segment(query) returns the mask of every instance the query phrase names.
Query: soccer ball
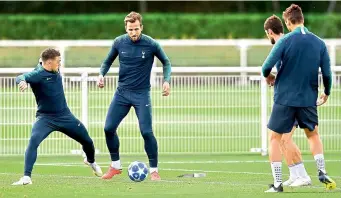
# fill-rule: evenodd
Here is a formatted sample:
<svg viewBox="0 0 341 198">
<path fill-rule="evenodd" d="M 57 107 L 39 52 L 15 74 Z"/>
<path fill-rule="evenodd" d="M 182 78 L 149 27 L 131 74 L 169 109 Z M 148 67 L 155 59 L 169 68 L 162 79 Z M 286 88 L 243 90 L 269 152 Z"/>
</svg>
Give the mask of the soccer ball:
<svg viewBox="0 0 341 198">
<path fill-rule="evenodd" d="M 131 180 L 135 182 L 140 182 L 146 179 L 148 175 L 148 168 L 146 164 L 142 162 L 138 161 L 133 161 L 128 167 L 128 175 Z"/>
</svg>

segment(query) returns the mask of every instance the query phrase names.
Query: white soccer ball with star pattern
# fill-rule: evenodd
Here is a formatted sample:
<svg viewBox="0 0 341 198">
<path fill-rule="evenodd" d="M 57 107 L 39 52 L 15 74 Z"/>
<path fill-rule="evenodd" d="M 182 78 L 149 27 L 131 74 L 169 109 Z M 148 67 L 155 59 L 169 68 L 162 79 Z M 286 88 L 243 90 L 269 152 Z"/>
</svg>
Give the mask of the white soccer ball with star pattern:
<svg viewBox="0 0 341 198">
<path fill-rule="evenodd" d="M 148 168 L 146 164 L 142 162 L 138 161 L 133 161 L 128 167 L 128 175 L 131 180 L 135 182 L 139 182 L 143 181 L 147 178 L 148 174 Z"/>
</svg>

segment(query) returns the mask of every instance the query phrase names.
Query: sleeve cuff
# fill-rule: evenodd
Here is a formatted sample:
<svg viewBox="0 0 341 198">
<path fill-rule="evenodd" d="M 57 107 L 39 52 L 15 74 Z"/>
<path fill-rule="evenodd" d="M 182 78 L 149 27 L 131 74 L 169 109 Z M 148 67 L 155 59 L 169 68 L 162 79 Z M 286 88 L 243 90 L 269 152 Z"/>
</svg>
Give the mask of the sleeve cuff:
<svg viewBox="0 0 341 198">
<path fill-rule="evenodd" d="M 326 90 L 325 88 L 324 92 L 328 97 L 330 94 L 330 90 Z"/>
</svg>

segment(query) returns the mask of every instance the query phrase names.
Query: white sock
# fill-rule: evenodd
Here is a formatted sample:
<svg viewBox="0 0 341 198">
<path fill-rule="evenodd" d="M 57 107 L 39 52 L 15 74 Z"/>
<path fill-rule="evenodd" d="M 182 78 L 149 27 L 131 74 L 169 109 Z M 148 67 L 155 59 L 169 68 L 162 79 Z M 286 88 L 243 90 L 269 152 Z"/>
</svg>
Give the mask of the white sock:
<svg viewBox="0 0 341 198">
<path fill-rule="evenodd" d="M 324 155 L 322 154 L 318 154 L 314 156 L 315 162 L 316 160 L 317 169 L 323 171 L 321 172 L 326 173 L 325 166 Z"/>
<path fill-rule="evenodd" d="M 277 188 L 282 182 L 282 169 L 281 171 L 282 166 L 282 162 L 272 162 L 271 165 L 272 172 L 274 180 L 274 186 Z"/>
<path fill-rule="evenodd" d="M 150 173 L 157 172 L 158 172 L 158 168 L 157 167 L 155 168 L 150 168 Z"/>
<path fill-rule="evenodd" d="M 296 164 L 292 164 L 294 165 L 290 165 L 288 166 L 290 174 L 289 178 L 293 180 L 294 180 L 298 177 Z"/>
<path fill-rule="evenodd" d="M 118 161 L 112 161 L 111 166 L 112 168 L 117 169 L 122 169 L 121 163 L 120 160 L 116 160 Z"/>
<path fill-rule="evenodd" d="M 302 178 L 309 178 L 309 175 L 308 175 L 304 166 L 303 162 L 300 163 L 295 165 L 297 166 L 295 166 L 297 170 L 297 175 Z"/>
</svg>

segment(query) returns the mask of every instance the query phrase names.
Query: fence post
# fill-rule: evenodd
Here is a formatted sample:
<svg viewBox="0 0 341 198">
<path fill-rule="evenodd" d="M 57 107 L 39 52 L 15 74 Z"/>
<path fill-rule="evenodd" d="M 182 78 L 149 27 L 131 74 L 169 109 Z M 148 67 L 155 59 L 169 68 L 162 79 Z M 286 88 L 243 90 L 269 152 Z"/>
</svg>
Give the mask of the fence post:
<svg viewBox="0 0 341 198">
<path fill-rule="evenodd" d="M 262 156 L 263 156 L 267 155 L 268 149 L 267 150 L 268 145 L 266 144 L 268 144 L 267 121 L 268 120 L 267 115 L 267 84 L 264 77 L 262 75 L 261 80 L 261 152 Z"/>
<path fill-rule="evenodd" d="M 82 121 L 85 127 L 88 128 L 88 74 L 87 72 L 83 72 L 81 75 L 81 97 L 82 105 L 81 109 L 82 115 Z"/>
<path fill-rule="evenodd" d="M 61 74 L 63 75 L 64 74 L 65 62 L 65 54 L 66 46 L 62 45 L 59 45 L 58 48 L 60 52 L 61 58 L 61 65 L 59 69 Z"/>
<path fill-rule="evenodd" d="M 66 85 L 64 80 L 65 74 L 64 75 L 65 62 L 65 51 L 66 47 L 65 46 L 61 44 L 61 45 L 58 46 L 59 52 L 60 50 L 61 60 L 61 64 L 59 68 L 59 71 L 62 77 L 62 79 L 63 87 L 66 88 L 67 84 Z"/>
<path fill-rule="evenodd" d="M 246 68 L 247 66 L 247 58 L 248 44 L 242 40 L 239 44 L 240 50 L 240 65 L 242 68 Z M 241 72 L 241 82 L 243 85 L 247 84 L 247 79 L 246 81 L 247 73 L 245 72 Z"/>
<path fill-rule="evenodd" d="M 336 65 L 336 48 L 335 44 L 331 44 L 330 47 L 330 63 L 331 67 L 335 67 Z M 338 84 L 336 76 L 336 72 L 332 70 L 333 82 L 333 83 Z"/>
</svg>

